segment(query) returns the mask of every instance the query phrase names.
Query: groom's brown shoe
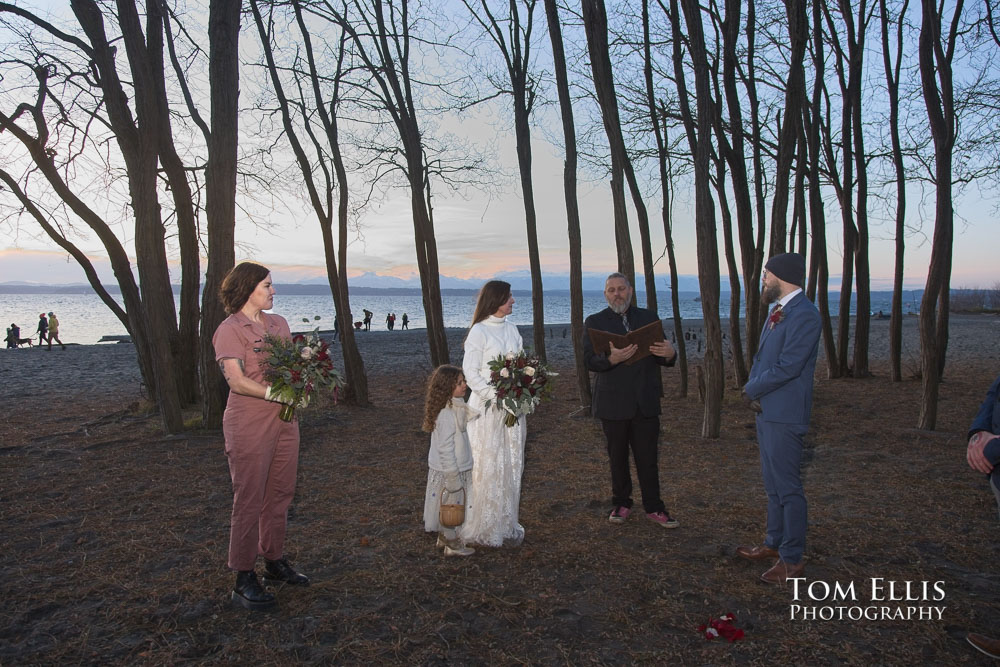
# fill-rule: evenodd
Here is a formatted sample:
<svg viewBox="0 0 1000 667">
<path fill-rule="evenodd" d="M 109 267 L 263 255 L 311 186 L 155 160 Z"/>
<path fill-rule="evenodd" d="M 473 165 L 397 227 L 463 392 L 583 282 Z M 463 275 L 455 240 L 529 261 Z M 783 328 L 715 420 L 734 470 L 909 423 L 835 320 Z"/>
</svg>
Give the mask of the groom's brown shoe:
<svg viewBox="0 0 1000 667">
<path fill-rule="evenodd" d="M 974 647 L 986 655 L 996 659 L 1000 658 L 1000 640 L 975 633 L 969 633 L 966 640 Z"/>
<path fill-rule="evenodd" d="M 804 576 L 804 561 L 797 564 L 790 564 L 779 559 L 772 567 L 761 575 L 760 579 L 766 583 L 771 584 L 785 584 L 789 578 L 795 578 Z"/>
<path fill-rule="evenodd" d="M 779 554 L 777 550 L 765 545 L 757 545 L 753 546 L 738 546 L 735 554 L 742 558 L 753 561 L 762 560 L 773 560 L 779 558 Z"/>
</svg>

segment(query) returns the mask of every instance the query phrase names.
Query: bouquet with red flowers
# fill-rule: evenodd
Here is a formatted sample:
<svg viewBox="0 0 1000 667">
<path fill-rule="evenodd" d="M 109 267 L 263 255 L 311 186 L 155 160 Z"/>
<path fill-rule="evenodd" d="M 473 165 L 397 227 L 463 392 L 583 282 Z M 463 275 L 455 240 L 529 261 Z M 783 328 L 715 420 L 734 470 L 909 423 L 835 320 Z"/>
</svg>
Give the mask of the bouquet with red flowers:
<svg viewBox="0 0 1000 667">
<path fill-rule="evenodd" d="M 334 368 L 330 358 L 328 344 L 319 337 L 318 327 L 307 335 L 297 334 L 289 340 L 269 335 L 264 339 L 270 349 L 270 355 L 266 361 L 264 376 L 271 385 L 271 394 L 286 399 L 278 417 L 287 422 L 292 421 L 296 407 L 306 407 L 314 390 L 324 388 L 332 389 L 336 403 L 338 390 L 346 384 Z"/>
<path fill-rule="evenodd" d="M 496 397 L 485 402 L 487 409 L 491 406 L 506 412 L 505 424 L 508 428 L 514 426 L 522 415 L 531 414 L 539 402 L 550 397 L 552 384 L 550 378 L 556 375 L 538 357 L 526 355 L 523 351 L 515 354 L 500 355 L 488 363 L 491 373 L 489 384 L 495 388 Z"/>
</svg>

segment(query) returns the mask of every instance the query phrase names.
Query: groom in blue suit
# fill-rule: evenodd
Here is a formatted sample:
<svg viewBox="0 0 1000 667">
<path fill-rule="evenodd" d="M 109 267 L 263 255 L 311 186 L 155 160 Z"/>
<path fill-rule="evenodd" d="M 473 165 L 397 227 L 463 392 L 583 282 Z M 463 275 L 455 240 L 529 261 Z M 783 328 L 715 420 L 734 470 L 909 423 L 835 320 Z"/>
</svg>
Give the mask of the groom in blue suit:
<svg viewBox="0 0 1000 667">
<path fill-rule="evenodd" d="M 760 576 L 765 583 L 779 584 L 804 574 L 803 558 L 807 523 L 807 510 L 800 472 L 804 436 L 808 430 L 821 323 L 817 309 L 805 296 L 802 290 L 805 272 L 804 256 L 793 253 L 774 255 L 765 265 L 762 294 L 764 303 L 773 305 L 764 326 L 748 382 L 743 389 L 744 398 L 757 413 L 756 424 L 763 480 L 768 499 L 766 537 L 764 545 L 739 547 L 736 554 L 750 560 L 775 560 L 774 565 Z"/>
</svg>

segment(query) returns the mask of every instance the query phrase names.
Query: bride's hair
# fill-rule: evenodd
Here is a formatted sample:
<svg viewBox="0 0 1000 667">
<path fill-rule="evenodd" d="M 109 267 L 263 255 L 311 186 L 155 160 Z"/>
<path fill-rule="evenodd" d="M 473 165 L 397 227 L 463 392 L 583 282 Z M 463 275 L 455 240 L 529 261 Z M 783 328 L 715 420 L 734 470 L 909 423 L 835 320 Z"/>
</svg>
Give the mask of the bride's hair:
<svg viewBox="0 0 1000 667">
<path fill-rule="evenodd" d="M 425 401 L 425 408 L 422 429 L 426 432 L 433 432 L 436 422 L 437 416 L 450 400 L 463 374 L 462 368 L 451 365 L 442 365 L 435 369 L 428 382 Z"/>
<path fill-rule="evenodd" d="M 486 319 L 497 311 L 509 298 L 511 294 L 511 285 L 505 281 L 497 280 L 491 280 L 484 284 L 479 293 L 472 323 L 473 325 Z"/>
</svg>

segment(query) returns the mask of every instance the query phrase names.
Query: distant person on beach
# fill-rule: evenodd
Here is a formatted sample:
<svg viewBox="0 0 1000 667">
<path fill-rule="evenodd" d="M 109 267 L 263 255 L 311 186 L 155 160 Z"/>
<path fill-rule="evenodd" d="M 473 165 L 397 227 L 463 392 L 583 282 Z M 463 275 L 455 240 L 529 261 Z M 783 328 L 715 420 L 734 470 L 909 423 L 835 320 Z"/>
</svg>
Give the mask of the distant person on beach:
<svg viewBox="0 0 1000 667">
<path fill-rule="evenodd" d="M 51 351 L 52 345 L 52 341 L 54 340 L 60 344 L 61 349 L 65 350 L 66 348 L 65 344 L 63 344 L 58 335 L 59 331 L 59 322 L 56 316 L 53 312 L 48 312 L 48 350 Z"/>
<path fill-rule="evenodd" d="M 390 313 L 389 318 L 389 328 L 390 330 L 394 330 L 394 328 L 395 322 L 397 318 L 395 314 L 396 313 Z"/>
<path fill-rule="evenodd" d="M 404 312 L 401 319 L 401 330 L 408 330 L 408 325 L 409 319 L 407 313 Z"/>
<path fill-rule="evenodd" d="M 393 326 L 393 317 L 391 312 L 387 314 L 386 321 L 387 330 L 392 330 Z"/>
<path fill-rule="evenodd" d="M 366 331 L 370 331 L 371 321 L 373 316 L 373 312 L 363 308 L 364 318 L 363 322 Z"/>
<path fill-rule="evenodd" d="M 264 580 L 308 587 L 310 579 L 292 568 L 283 552 L 287 523 L 287 510 L 294 496 L 299 450 L 299 427 L 297 419 L 286 423 L 277 417 L 282 407 L 280 396 L 274 396 L 264 378 L 264 366 L 269 352 L 264 338 L 268 335 L 291 339 L 289 325 L 283 317 L 265 312 L 272 309 L 275 291 L 269 269 L 255 262 L 242 262 L 234 267 L 223 280 L 219 297 L 230 316 L 220 324 L 213 337 L 216 356 L 230 389 L 223 421 L 223 431 L 233 490 L 228 566 L 238 574 L 231 598 L 234 603 L 251 610 L 267 609 L 275 606 L 275 598 L 258 583 L 255 568 L 258 553 L 265 559 Z"/>
<path fill-rule="evenodd" d="M 506 542 L 520 544 L 524 536 L 524 529 L 518 520 L 527 418 L 519 419 L 512 428 L 505 425 L 505 413 L 492 406 L 485 408 L 486 401 L 495 399 L 495 388 L 489 384 L 492 372 L 488 363 L 501 355 L 516 354 L 522 351 L 522 339 L 517 327 L 508 319 L 514 304 L 510 283 L 494 280 L 487 282 L 479 292 L 471 327 L 464 343 L 463 371 L 471 392 L 469 407 L 484 414 L 469 426 L 468 430 L 474 463 L 465 520 L 460 533 L 466 542 L 487 546 L 501 546 Z"/>
<path fill-rule="evenodd" d="M 612 344 L 608 353 L 596 353 L 589 335 L 584 333 L 584 360 L 588 369 L 595 374 L 592 410 L 594 417 L 600 418 L 606 439 L 610 466 L 613 508 L 608 521 L 617 524 L 624 523 L 631 513 L 633 488 L 629 463 L 630 449 L 634 460 L 646 517 L 666 529 L 678 528 L 679 522 L 668 513 L 660 493 L 658 458 L 662 388 L 661 367 L 674 365 L 678 354 L 667 340 L 649 345 L 651 354 L 632 364 L 624 363 L 639 351 L 635 343 L 619 349 Z M 604 294 L 609 307 L 586 318 L 585 328 L 623 335 L 660 320 L 656 312 L 632 306 L 633 289 L 625 275 L 616 272 L 607 276 Z"/>
<path fill-rule="evenodd" d="M 21 331 L 19 326 L 12 322 L 10 326 L 7 330 L 7 346 L 9 349 L 13 349 L 25 344 L 31 347 L 33 343 L 33 339 L 31 337 L 25 338 L 21 338 Z"/>
<path fill-rule="evenodd" d="M 990 486 L 996 498 L 1000 512 L 1000 405 L 1000 377 L 998 377 L 988 391 L 968 431 L 967 461 L 972 469 L 988 476 Z M 1000 639 L 974 633 L 969 633 L 966 640 L 979 651 L 995 659 L 1000 659 Z"/>
<path fill-rule="evenodd" d="M 445 556 L 466 556 L 474 554 L 474 550 L 466 546 L 459 536 L 457 527 L 447 527 L 440 524 L 440 507 L 447 492 L 449 502 L 465 501 L 461 494 L 470 486 L 473 460 L 467 429 L 467 423 L 480 417 L 480 413 L 467 406 L 464 400 L 467 386 L 461 367 L 442 365 L 434 371 L 428 383 L 425 399 L 423 430 L 432 434 L 428 457 L 428 474 L 424 507 L 425 532 L 438 532 L 437 547 L 443 548 Z"/>
<path fill-rule="evenodd" d="M 10 336 L 9 340 L 13 343 L 13 347 L 17 347 L 26 344 L 30 347 L 33 345 L 33 340 L 31 337 L 21 338 L 21 332 L 20 328 L 16 323 L 12 323 L 9 332 Z"/>
<path fill-rule="evenodd" d="M 774 255 L 766 263 L 762 278 L 762 301 L 773 306 L 765 322 L 748 381 L 742 390 L 744 399 L 756 413 L 756 428 L 764 486 L 767 494 L 766 535 L 763 545 L 737 547 L 737 556 L 754 561 L 769 561 L 773 565 L 759 577 L 768 584 L 785 584 L 787 579 L 804 576 L 804 554 L 807 524 L 807 506 L 801 480 L 802 444 L 809 425 L 821 320 L 817 309 L 802 291 L 805 273 L 805 258 L 796 252 Z"/>
<path fill-rule="evenodd" d="M 334 332 L 333 339 L 338 340 L 340 336 L 340 320 L 339 315 L 335 314 L 334 321 Z"/>
<path fill-rule="evenodd" d="M 40 313 L 39 320 L 36 331 L 39 335 L 39 346 L 43 345 L 47 340 L 48 324 L 45 313 Z"/>
</svg>

